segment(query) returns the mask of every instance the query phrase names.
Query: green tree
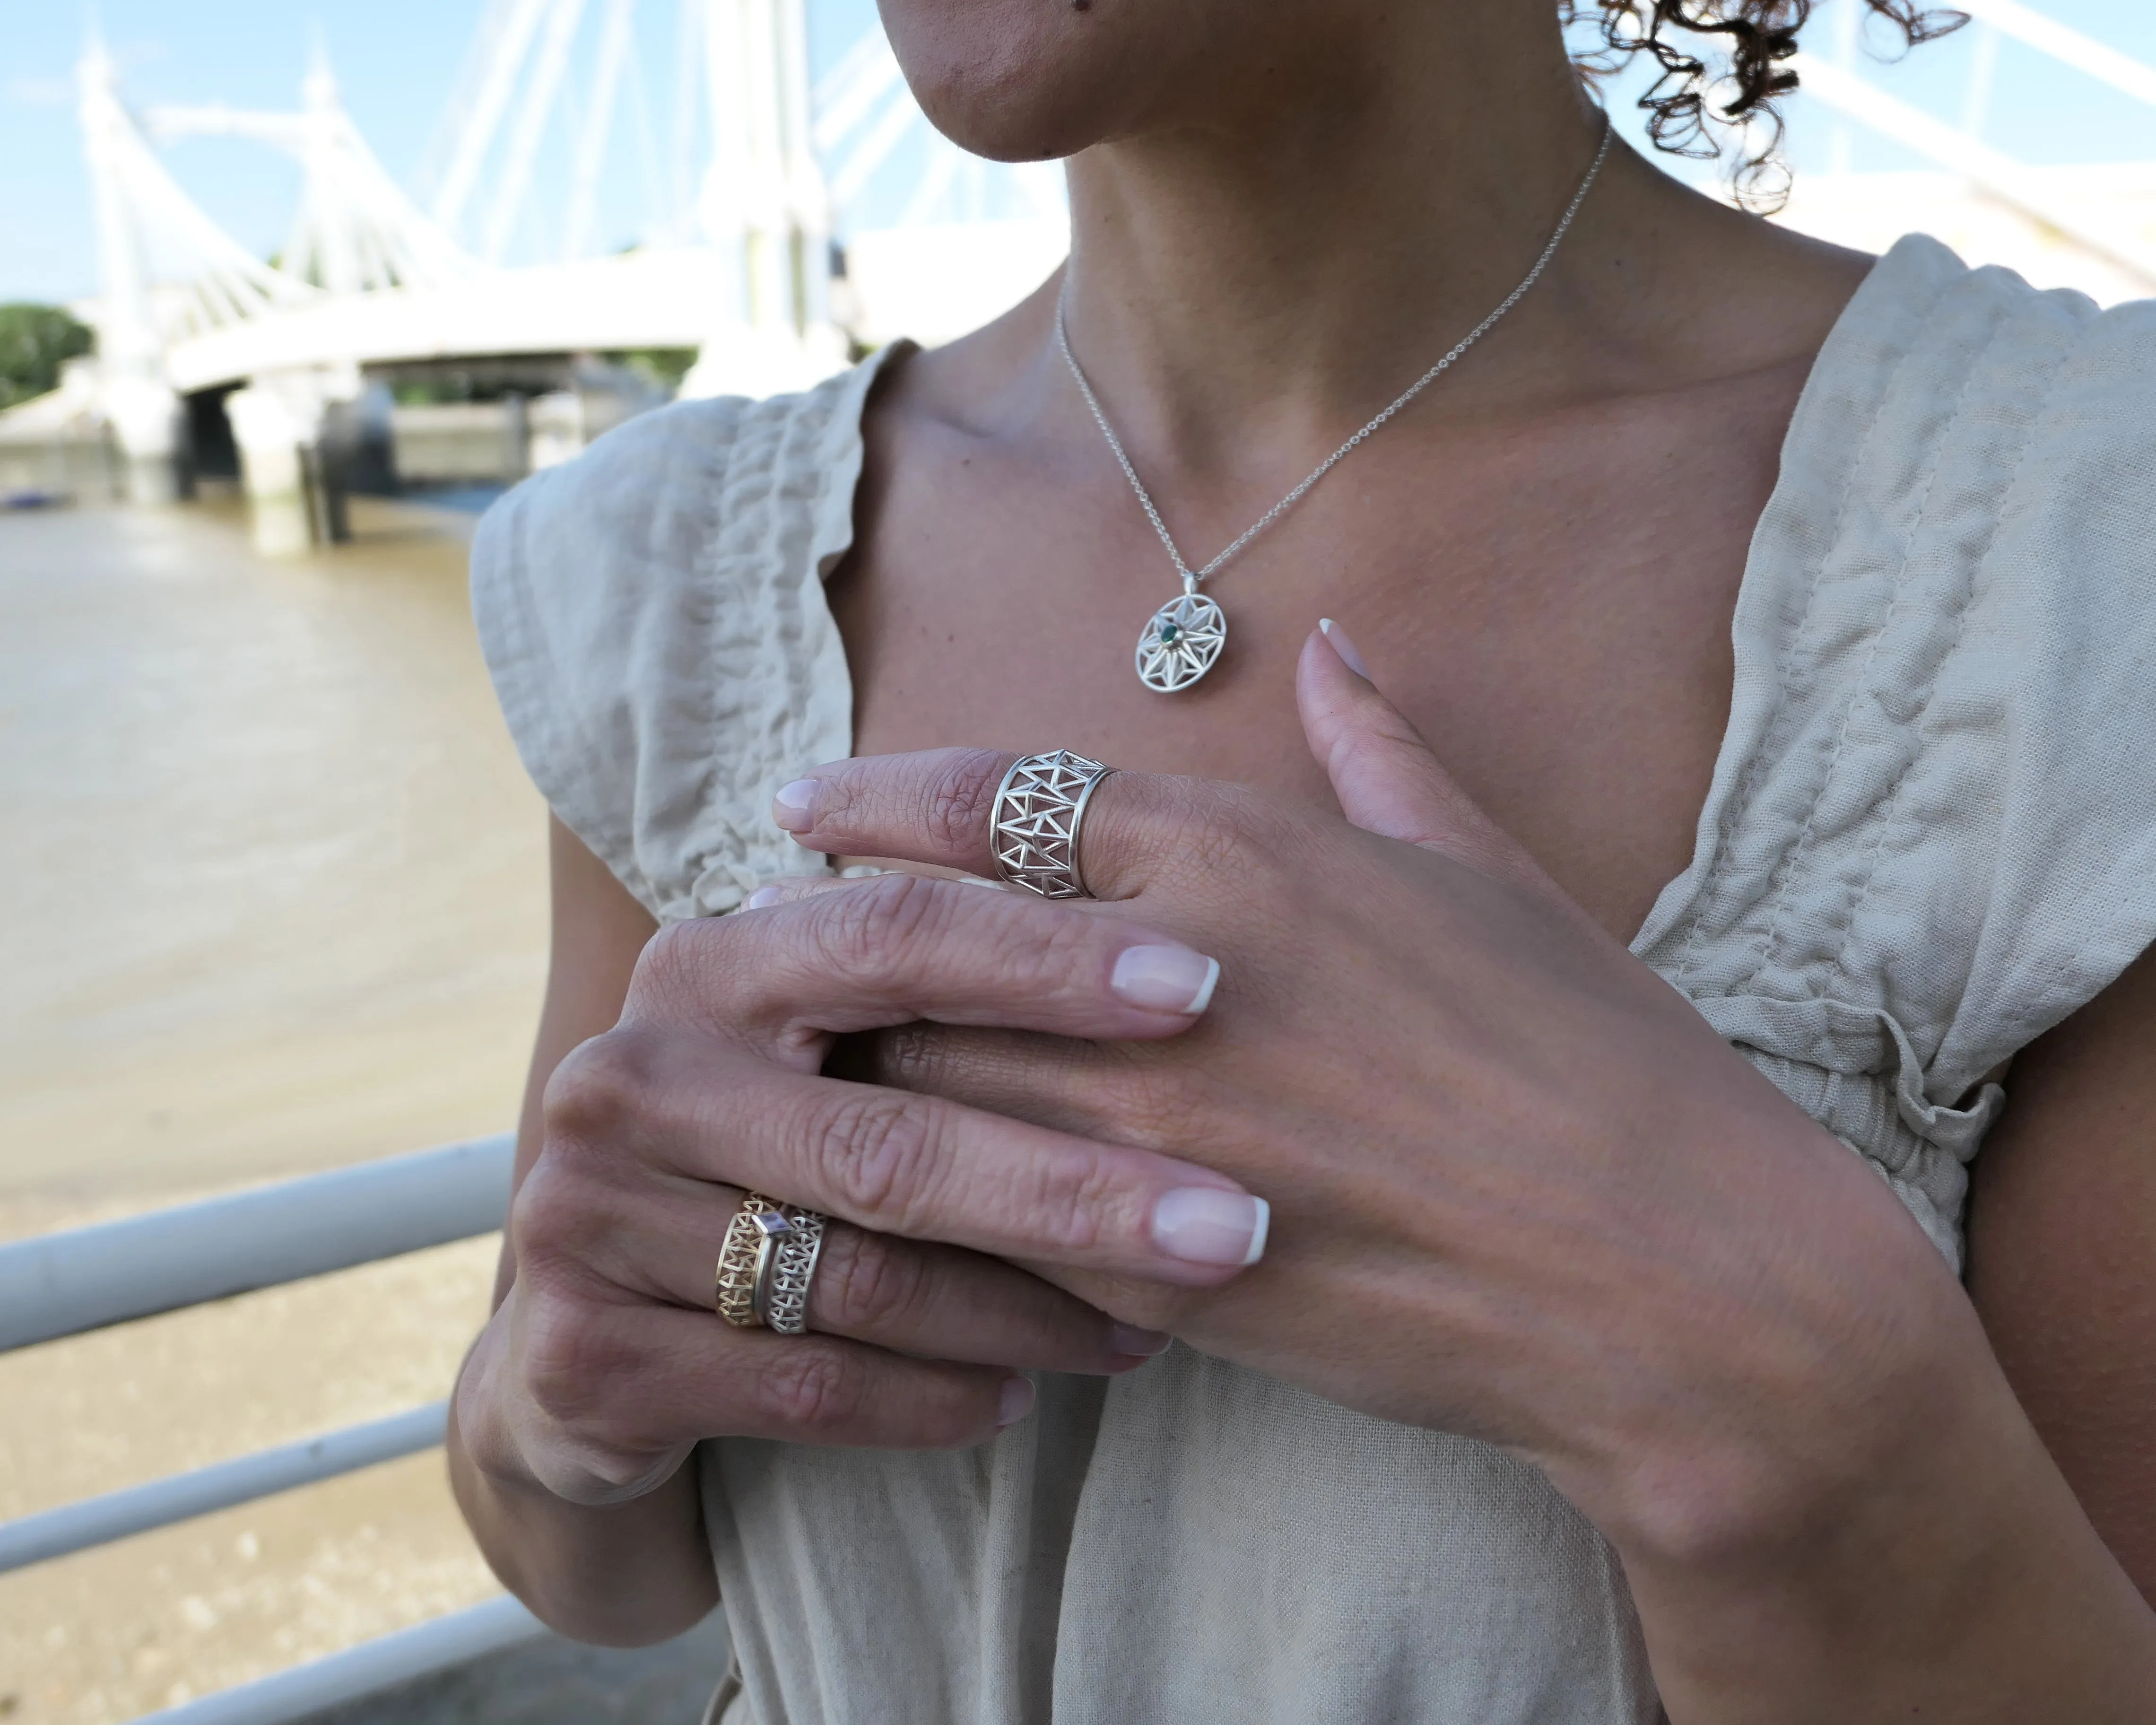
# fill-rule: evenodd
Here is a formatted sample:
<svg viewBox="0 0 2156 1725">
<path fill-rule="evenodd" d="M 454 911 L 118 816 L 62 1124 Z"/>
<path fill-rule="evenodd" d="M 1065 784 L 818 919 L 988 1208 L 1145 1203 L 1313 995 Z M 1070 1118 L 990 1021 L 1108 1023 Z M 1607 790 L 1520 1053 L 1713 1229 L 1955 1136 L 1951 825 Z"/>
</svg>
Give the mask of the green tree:
<svg viewBox="0 0 2156 1725">
<path fill-rule="evenodd" d="M 602 356 L 608 362 L 623 366 L 670 392 L 678 390 L 684 377 L 695 363 L 699 350 L 695 347 L 640 349 L 608 352 Z"/>
<path fill-rule="evenodd" d="M 0 410 L 46 393 L 56 386 L 62 362 L 90 352 L 93 343 L 92 331 L 61 308 L 38 304 L 0 304 Z"/>
</svg>

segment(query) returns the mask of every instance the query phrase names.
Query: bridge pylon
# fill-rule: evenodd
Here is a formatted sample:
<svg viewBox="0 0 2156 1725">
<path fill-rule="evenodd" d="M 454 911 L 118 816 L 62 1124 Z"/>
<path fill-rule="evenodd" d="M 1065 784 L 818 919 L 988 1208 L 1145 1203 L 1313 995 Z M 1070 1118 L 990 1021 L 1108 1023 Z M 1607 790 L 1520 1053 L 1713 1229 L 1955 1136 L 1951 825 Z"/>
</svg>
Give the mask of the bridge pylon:
<svg viewBox="0 0 2156 1725">
<path fill-rule="evenodd" d="M 705 76 L 712 147 L 696 205 L 706 239 L 726 259 L 729 292 L 681 388 L 684 395 L 768 394 L 805 387 L 844 363 L 847 342 L 830 316 L 832 224 L 829 197 L 813 148 L 804 0 L 702 0 Z"/>
<path fill-rule="evenodd" d="M 184 193 L 162 165 L 120 97 L 115 67 L 100 39 L 92 36 L 77 71 L 79 114 L 95 209 L 102 291 L 97 317 L 100 403 L 126 458 L 129 495 L 138 501 L 170 501 L 182 489 L 184 448 L 182 406 L 164 362 L 172 341 L 305 300 L 312 290 L 254 258 L 226 235 Z"/>
</svg>

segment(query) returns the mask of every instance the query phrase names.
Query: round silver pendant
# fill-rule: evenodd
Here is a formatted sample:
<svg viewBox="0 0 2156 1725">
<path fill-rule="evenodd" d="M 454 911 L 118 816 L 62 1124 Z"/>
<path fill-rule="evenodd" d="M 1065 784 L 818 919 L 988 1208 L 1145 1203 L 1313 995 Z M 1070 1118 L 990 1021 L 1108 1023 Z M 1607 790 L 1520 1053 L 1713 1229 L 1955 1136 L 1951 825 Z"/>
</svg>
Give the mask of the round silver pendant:
<svg viewBox="0 0 2156 1725">
<path fill-rule="evenodd" d="M 1174 693 L 1187 688 L 1205 675 L 1216 662 L 1225 643 L 1226 623 L 1224 613 L 1213 600 L 1201 593 L 1185 593 L 1155 612 L 1140 636 L 1135 655 L 1136 669 L 1141 681 L 1155 692 Z"/>
</svg>

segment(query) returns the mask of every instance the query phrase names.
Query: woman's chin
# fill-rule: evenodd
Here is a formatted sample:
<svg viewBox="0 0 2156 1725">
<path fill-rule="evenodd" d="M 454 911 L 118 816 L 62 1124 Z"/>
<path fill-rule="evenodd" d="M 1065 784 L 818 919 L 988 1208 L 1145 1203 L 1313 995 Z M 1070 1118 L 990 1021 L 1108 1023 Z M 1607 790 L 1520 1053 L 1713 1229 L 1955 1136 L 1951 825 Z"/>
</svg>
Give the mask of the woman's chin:
<svg viewBox="0 0 2156 1725">
<path fill-rule="evenodd" d="M 882 13 L 893 49 L 916 100 L 932 125 L 962 148 L 993 161 L 1022 162 L 1067 157 L 1132 126 L 1150 89 L 1159 87 L 1161 31 L 1154 19 L 1101 18 L 1098 12 L 1024 0 L 886 0 Z"/>
<path fill-rule="evenodd" d="M 1030 99 L 1032 91 L 1015 100 L 1009 91 L 984 92 L 972 85 L 957 89 L 914 86 L 923 111 L 939 132 L 970 154 L 995 162 L 1019 162 L 1055 160 L 1071 157 L 1100 141 L 1107 132 L 1106 125 L 1087 122 L 1087 116 L 1077 105 Z"/>
<path fill-rule="evenodd" d="M 922 75 L 907 64 L 909 80 L 925 115 L 940 132 L 966 151 L 989 160 L 1012 162 L 1056 159 L 1075 155 L 1102 140 L 1113 128 L 1111 103 L 1077 79 L 1058 79 L 1051 68 L 1027 67 L 1022 78 L 986 78 L 978 62 L 952 68 L 947 76 Z"/>
</svg>

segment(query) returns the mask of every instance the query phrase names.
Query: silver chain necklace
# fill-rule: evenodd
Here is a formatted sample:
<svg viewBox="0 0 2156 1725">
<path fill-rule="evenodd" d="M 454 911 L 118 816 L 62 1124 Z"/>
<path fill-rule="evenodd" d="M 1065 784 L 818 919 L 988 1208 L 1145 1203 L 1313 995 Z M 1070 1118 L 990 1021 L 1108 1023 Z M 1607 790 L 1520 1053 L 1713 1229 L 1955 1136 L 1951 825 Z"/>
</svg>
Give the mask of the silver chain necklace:
<svg viewBox="0 0 2156 1725">
<path fill-rule="evenodd" d="M 1183 593 L 1155 612 L 1141 634 L 1134 656 L 1137 676 L 1148 689 L 1170 694 L 1191 687 L 1212 669 L 1224 646 L 1227 621 L 1219 604 L 1199 590 L 1202 583 L 1258 536 L 1347 455 L 1408 405 L 1512 309 L 1544 272 L 1598 177 L 1609 148 L 1611 131 L 1607 123 L 1593 162 L 1531 270 L 1496 307 L 1409 388 L 1322 460 L 1313 470 L 1207 564 L 1194 571 L 1183 556 L 1073 352 L 1067 335 L 1065 298 L 1058 296 L 1055 330 L 1059 347 L 1087 405 L 1183 582 Z"/>
</svg>

